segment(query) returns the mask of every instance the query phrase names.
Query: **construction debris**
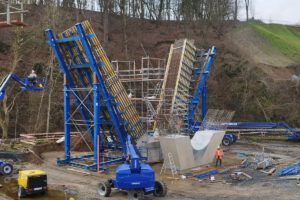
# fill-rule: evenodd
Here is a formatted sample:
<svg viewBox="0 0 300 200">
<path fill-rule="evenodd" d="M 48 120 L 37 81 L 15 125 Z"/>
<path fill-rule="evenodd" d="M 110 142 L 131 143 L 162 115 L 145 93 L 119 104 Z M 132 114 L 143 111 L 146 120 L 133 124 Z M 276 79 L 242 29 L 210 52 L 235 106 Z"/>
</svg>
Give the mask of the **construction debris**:
<svg viewBox="0 0 300 200">
<path fill-rule="evenodd" d="M 294 164 L 286 167 L 279 173 L 279 176 L 284 176 L 295 175 L 300 173 L 300 162 L 298 162 Z"/>
<path fill-rule="evenodd" d="M 196 175 L 195 176 L 195 177 L 200 178 L 202 178 L 216 174 L 218 174 L 218 170 L 214 170 L 207 172 Z"/>
</svg>

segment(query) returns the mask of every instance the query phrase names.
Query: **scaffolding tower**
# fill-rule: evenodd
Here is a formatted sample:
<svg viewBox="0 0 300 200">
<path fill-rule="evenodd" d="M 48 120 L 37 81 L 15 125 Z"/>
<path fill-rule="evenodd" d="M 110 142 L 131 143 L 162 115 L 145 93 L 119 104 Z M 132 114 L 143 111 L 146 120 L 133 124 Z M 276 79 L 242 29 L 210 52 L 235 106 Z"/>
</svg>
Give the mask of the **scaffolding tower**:
<svg viewBox="0 0 300 200">
<path fill-rule="evenodd" d="M 121 82 L 125 85 L 130 98 L 132 102 L 135 106 L 142 120 L 144 125 L 147 129 L 147 132 L 153 132 L 153 125 L 156 118 L 156 110 L 158 105 L 161 88 L 164 78 L 166 67 L 166 59 L 157 58 L 146 56 L 141 58 L 141 62 L 139 66 L 136 66 L 136 61 L 119 61 L 117 60 L 112 62 Z"/>
<path fill-rule="evenodd" d="M 19 26 L 23 26 L 27 25 L 24 22 L 24 13 L 28 12 L 28 10 L 24 10 L 24 6 L 23 1 L 19 0 L 14 1 L 10 0 L 1 0 L 0 3 L 4 5 L 6 8 L 6 12 L 0 12 L 0 17 L 3 16 L 7 17 L 6 18 L 6 21 L 0 21 L 0 27 L 10 27 L 14 25 Z M 12 19 L 12 15 L 19 15 L 19 19 Z M 19 7 L 19 8 L 17 7 L 18 5 Z"/>
</svg>

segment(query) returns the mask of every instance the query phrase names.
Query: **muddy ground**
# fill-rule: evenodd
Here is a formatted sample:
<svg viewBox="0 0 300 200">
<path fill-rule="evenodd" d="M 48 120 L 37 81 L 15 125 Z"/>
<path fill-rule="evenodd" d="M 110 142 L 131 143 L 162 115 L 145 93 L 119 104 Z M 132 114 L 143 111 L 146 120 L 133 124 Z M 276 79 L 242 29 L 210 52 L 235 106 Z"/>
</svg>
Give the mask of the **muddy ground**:
<svg viewBox="0 0 300 200">
<path fill-rule="evenodd" d="M 162 165 L 159 163 L 152 165 L 156 172 L 156 179 L 163 179 L 166 183 L 168 187 L 168 193 L 164 200 L 179 199 L 213 199 L 215 200 L 228 199 L 232 200 L 237 199 L 262 199 L 266 200 L 283 199 L 300 199 L 300 187 L 296 185 L 296 180 L 284 180 L 279 178 L 278 174 L 285 165 L 274 165 L 278 170 L 271 176 L 249 167 L 241 170 L 254 178 L 250 179 L 244 177 L 239 181 L 232 181 L 229 177 L 230 173 L 219 174 L 215 175 L 216 181 L 212 182 L 208 179 L 200 179 L 188 177 L 184 180 L 167 180 L 171 176 L 169 172 L 161 176 L 159 173 Z M 127 199 L 127 193 L 123 191 L 113 190 L 110 198 L 104 198 L 99 196 L 96 191 L 96 186 L 98 182 L 106 180 L 107 178 L 114 177 L 115 169 L 116 165 L 110 167 L 108 174 L 93 172 L 88 171 L 89 175 L 77 172 L 72 169 L 83 171 L 83 170 L 67 166 L 57 166 L 55 163 L 56 158 L 63 155 L 63 151 L 52 151 L 40 154 L 43 160 L 43 164 L 35 164 L 31 162 L 25 162 L 19 163 L 16 167 L 22 169 L 41 169 L 47 172 L 49 185 L 52 189 L 56 189 L 65 193 L 67 197 L 72 197 L 83 200 L 105 199 L 118 200 Z M 300 160 L 300 143 L 276 141 L 268 142 L 251 142 L 242 140 L 228 148 L 224 148 L 225 157 L 222 167 L 216 167 L 212 164 L 197 169 L 194 173 L 200 173 L 215 169 L 221 171 L 229 167 L 239 165 L 244 158 L 236 155 L 237 151 L 245 154 L 260 153 L 263 145 L 267 156 L 270 152 L 275 161 L 282 160 L 292 160 L 292 162 L 296 162 Z M 150 195 L 145 197 L 146 200 L 155 199 L 160 199 Z M 52 199 L 54 198 L 37 197 L 33 199 Z M 4 192 L 0 188 L 0 193 Z M 186 171 L 191 172 L 191 170 Z"/>
</svg>

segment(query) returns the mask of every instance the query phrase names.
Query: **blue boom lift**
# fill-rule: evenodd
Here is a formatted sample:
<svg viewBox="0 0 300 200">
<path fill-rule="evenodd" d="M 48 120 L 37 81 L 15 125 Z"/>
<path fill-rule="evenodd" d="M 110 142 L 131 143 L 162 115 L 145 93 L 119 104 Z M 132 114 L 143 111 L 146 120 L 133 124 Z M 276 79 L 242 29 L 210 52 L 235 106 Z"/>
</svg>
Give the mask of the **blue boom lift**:
<svg viewBox="0 0 300 200">
<path fill-rule="evenodd" d="M 30 78 L 21 78 L 14 73 L 10 73 L 3 79 L 0 85 L 0 100 L 2 100 L 4 98 L 5 94 L 5 92 L 11 80 L 14 80 L 22 86 L 20 87 L 24 90 L 38 90 L 47 89 L 48 85 L 47 78 L 45 77 L 37 77 L 31 78 L 31 80 L 28 79 Z M 4 175 L 9 175 L 12 173 L 13 169 L 13 165 L 3 160 L 0 160 L 0 172 Z"/>
<path fill-rule="evenodd" d="M 4 98 L 6 89 L 8 86 L 11 80 L 14 80 L 21 85 L 22 90 L 40 90 L 47 89 L 48 87 L 48 82 L 46 77 L 36 77 L 31 80 L 27 77 L 28 78 L 21 78 L 14 73 L 10 73 L 4 78 L 0 85 L 0 100 L 2 100 Z"/>
<path fill-rule="evenodd" d="M 202 103 L 202 121 L 205 118 L 207 110 L 206 104 L 207 100 L 206 101 L 207 96 L 206 87 L 205 85 L 207 77 L 210 72 L 211 65 L 214 57 L 216 54 L 216 47 L 213 46 L 205 55 L 209 56 L 204 66 L 199 68 L 194 71 L 194 74 L 200 76 L 200 78 L 193 95 L 189 103 L 189 109 L 187 117 L 188 123 L 188 129 L 194 132 L 198 131 L 201 126 L 202 122 L 196 122 L 194 119 L 195 112 L 197 107 L 200 103 L 200 98 Z M 221 122 L 216 124 L 208 124 L 212 127 L 216 126 L 219 127 L 221 126 L 230 128 L 245 129 L 251 128 L 260 129 L 272 129 L 282 127 L 286 129 L 288 134 L 288 139 L 300 139 L 300 133 L 293 129 L 287 124 L 284 122 L 279 122 L 275 123 L 271 122 Z M 222 143 L 226 146 L 231 144 L 236 141 L 236 137 L 230 133 L 225 133 Z"/>
<path fill-rule="evenodd" d="M 155 173 L 151 166 L 147 164 L 142 162 L 145 158 L 138 156 L 138 151 L 135 146 L 131 142 L 130 134 L 128 135 L 126 144 L 127 150 L 127 156 L 124 157 L 125 161 L 124 164 L 119 165 L 116 170 L 116 179 L 109 179 L 106 181 L 98 184 L 98 193 L 103 196 L 108 197 L 111 192 L 111 188 L 115 188 L 124 190 L 128 191 L 129 199 L 134 200 L 142 199 L 145 194 L 152 194 L 158 197 L 164 197 L 167 192 L 167 187 L 163 181 L 155 181 Z"/>
</svg>

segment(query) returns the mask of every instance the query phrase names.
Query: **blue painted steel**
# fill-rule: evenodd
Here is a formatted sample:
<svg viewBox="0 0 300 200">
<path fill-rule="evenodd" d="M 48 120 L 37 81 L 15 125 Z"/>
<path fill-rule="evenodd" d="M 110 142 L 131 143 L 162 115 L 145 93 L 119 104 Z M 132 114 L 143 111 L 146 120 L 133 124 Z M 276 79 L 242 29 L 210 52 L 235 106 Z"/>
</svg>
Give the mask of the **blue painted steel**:
<svg viewBox="0 0 300 200">
<path fill-rule="evenodd" d="M 14 73 L 11 73 L 7 75 L 1 83 L 0 86 L 0 100 L 2 100 L 3 99 L 5 95 L 5 91 L 9 84 L 11 80 L 14 80 L 21 85 L 22 90 L 29 90 L 36 91 L 46 89 L 48 88 L 48 81 L 46 77 L 36 77 L 35 81 L 35 85 L 32 84 L 28 79 L 29 78 L 21 78 Z"/>
<path fill-rule="evenodd" d="M 286 167 L 279 173 L 279 176 L 283 176 L 294 175 L 300 174 L 300 162 L 298 162 L 294 164 Z"/>
<path fill-rule="evenodd" d="M 197 87 L 196 91 L 193 95 L 192 99 L 189 105 L 188 120 L 194 121 L 194 116 L 199 100 L 200 99 L 203 92 L 203 88 L 205 87 L 205 83 L 208 75 L 208 73 L 203 73 L 201 77 L 201 79 Z M 213 46 L 211 49 L 209 57 L 204 68 L 206 69 L 204 70 L 209 72 L 213 59 L 216 53 L 216 47 Z"/>
<path fill-rule="evenodd" d="M 203 87 L 202 98 L 202 117 L 201 115 L 202 119 L 203 121 L 205 117 L 207 112 L 207 91 L 205 86 Z"/>
<path fill-rule="evenodd" d="M 154 190 L 155 188 L 154 184 L 155 182 L 155 173 L 151 166 L 145 163 L 141 163 L 144 158 L 140 158 L 138 155 L 138 152 L 135 146 L 131 143 L 131 139 L 129 134 L 127 137 L 127 145 L 126 143 L 127 151 L 127 158 L 129 158 L 131 162 L 127 162 L 127 161 L 123 164 L 119 165 L 116 170 L 116 179 L 110 179 L 112 182 L 114 187 L 117 188 L 125 190 L 134 189 L 138 189 L 136 188 L 143 189 L 145 193 L 146 192 L 150 192 Z"/>
<path fill-rule="evenodd" d="M 92 71 L 96 73 L 99 83 L 101 94 L 107 106 L 107 109 L 109 113 L 115 129 L 118 135 L 118 137 L 124 147 L 123 153 L 124 151 L 125 153 L 126 146 L 126 142 L 125 138 L 127 134 L 123 126 L 121 126 L 119 122 L 120 122 L 116 113 L 117 108 L 115 110 L 111 101 L 111 94 L 110 96 L 106 88 L 104 81 L 100 72 L 98 68 L 97 63 L 95 59 L 90 46 L 86 37 L 86 35 L 83 28 L 81 23 L 78 23 L 74 26 L 76 26 L 79 36 L 84 48 L 90 64 L 91 64 Z"/>
<path fill-rule="evenodd" d="M 64 138 L 65 136 L 64 147 L 65 154 L 64 158 L 67 159 L 71 158 L 70 157 L 70 123 L 69 124 L 70 116 L 70 93 L 69 86 L 70 85 L 66 84 L 64 86 Z"/>
<path fill-rule="evenodd" d="M 76 86 L 69 71 L 68 67 L 64 60 L 63 56 L 57 44 L 54 36 L 52 30 L 48 29 L 45 31 L 50 43 L 57 58 L 61 69 L 66 76 L 67 79 L 69 83 L 69 87 L 72 92 L 73 97 L 74 95 L 75 101 L 78 105 L 82 104 L 78 98 L 80 96 L 78 92 L 73 90 L 72 89 L 72 88 L 76 88 Z M 85 110 L 86 109 L 82 106 L 80 106 L 79 105 L 79 110 L 83 118 L 85 124 L 90 135 L 92 139 L 91 141 L 93 142 L 93 128 L 89 122 L 90 117 L 89 116 Z"/>
<path fill-rule="evenodd" d="M 70 37 L 58 39 L 54 40 L 55 41 L 48 39 L 50 40 L 46 41 L 46 44 L 50 45 L 51 43 L 55 42 L 56 44 L 59 43 L 63 43 L 73 41 L 78 40 L 81 38 L 78 36 L 72 36 L 74 37 Z M 89 38 L 93 37 L 96 35 L 94 34 L 87 34 L 86 37 Z"/>
<path fill-rule="evenodd" d="M 74 96 L 75 102 L 83 118 L 81 121 L 87 126 L 91 136 L 91 140 L 94 145 L 93 154 L 83 156 L 71 157 L 70 152 L 70 146 L 67 139 L 65 142 L 65 159 L 55 161 L 58 164 L 69 164 L 86 169 L 95 169 L 98 161 L 97 156 L 97 137 L 100 133 L 102 124 L 108 127 L 108 132 L 102 132 L 103 136 L 100 141 L 100 150 L 107 149 L 120 149 L 126 154 L 126 139 L 127 133 L 124 128 L 128 123 L 122 119 L 120 114 L 116 108 L 119 104 L 116 103 L 114 97 L 108 92 L 101 74 L 99 68 L 105 64 L 103 62 L 97 63 L 87 39 L 94 36 L 94 34 L 85 34 L 84 29 L 80 23 L 76 25 L 78 36 L 74 36 L 72 32 L 70 34 L 70 39 L 63 34 L 63 39 L 55 39 L 51 29 L 45 30 L 49 40 L 46 43 L 51 45 L 59 62 L 59 67 L 63 72 L 68 82 L 68 88 L 67 86 L 68 95 L 72 94 Z M 93 86 L 93 98 L 88 94 L 88 90 L 83 90 L 83 92 L 77 92 L 75 83 L 71 74 L 71 70 L 77 71 L 77 75 L 81 83 L 81 87 L 88 89 L 88 85 Z M 70 136 L 70 104 L 65 105 L 65 135 Z M 61 43 L 66 42 L 66 47 L 63 51 L 68 51 L 66 55 L 72 59 L 72 65 L 67 65 L 57 43 Z M 123 157 L 116 158 L 104 157 L 107 161 L 98 163 L 102 166 L 123 161 Z M 93 158 L 94 162 L 93 164 L 88 164 L 80 163 L 79 161 L 88 158 Z M 91 72 L 87 69 L 91 69 L 95 74 L 98 83 L 91 81 Z M 114 127 L 118 138 L 115 137 L 110 129 Z M 89 112 L 87 106 L 93 106 L 93 114 Z M 83 46 L 83 50 L 80 50 L 78 46 L 78 39 Z M 108 142 L 106 135 L 110 133 L 110 137 L 113 142 Z M 78 58 L 75 57 L 72 47 L 75 47 Z M 105 113 L 107 110 L 111 119 L 108 120 Z M 87 61 L 83 56 L 84 52 L 88 59 Z M 88 97 L 83 97 L 83 93 L 87 93 Z M 70 103 L 70 97 L 64 100 Z M 79 57 L 81 64 L 77 62 Z"/>
<path fill-rule="evenodd" d="M 101 138 L 99 137 L 99 144 L 97 141 L 97 137 L 99 136 L 100 136 L 100 107 L 99 103 L 100 101 L 99 86 L 100 88 L 99 84 L 94 83 L 93 87 L 94 93 L 94 163 L 100 162 L 97 154 L 98 148 L 100 149 L 100 146 Z"/>
<path fill-rule="evenodd" d="M 195 177 L 200 178 L 202 178 L 213 175 L 218 173 L 218 170 L 214 170 L 204 173 L 196 175 L 195 176 Z"/>
</svg>

